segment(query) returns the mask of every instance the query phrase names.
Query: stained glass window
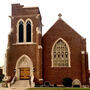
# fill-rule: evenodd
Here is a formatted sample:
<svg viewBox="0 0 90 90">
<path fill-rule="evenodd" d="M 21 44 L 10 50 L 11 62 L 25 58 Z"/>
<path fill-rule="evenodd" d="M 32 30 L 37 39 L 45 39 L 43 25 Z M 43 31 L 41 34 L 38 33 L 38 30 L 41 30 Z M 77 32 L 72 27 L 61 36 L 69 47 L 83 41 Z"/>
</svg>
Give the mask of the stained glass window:
<svg viewBox="0 0 90 90">
<path fill-rule="evenodd" d="M 23 35 L 24 35 L 23 22 L 21 20 L 19 23 L 19 42 L 23 42 L 23 37 L 24 39 Z"/>
<path fill-rule="evenodd" d="M 61 39 L 57 41 L 54 45 L 52 52 L 53 66 L 53 67 L 57 67 L 61 66 L 61 67 L 65 66 L 69 66 L 70 64 L 69 65 L 70 59 L 70 55 L 69 48 L 64 40 Z"/>
<path fill-rule="evenodd" d="M 26 42 L 31 42 L 31 25 L 30 21 L 27 21 L 26 26 Z"/>
</svg>

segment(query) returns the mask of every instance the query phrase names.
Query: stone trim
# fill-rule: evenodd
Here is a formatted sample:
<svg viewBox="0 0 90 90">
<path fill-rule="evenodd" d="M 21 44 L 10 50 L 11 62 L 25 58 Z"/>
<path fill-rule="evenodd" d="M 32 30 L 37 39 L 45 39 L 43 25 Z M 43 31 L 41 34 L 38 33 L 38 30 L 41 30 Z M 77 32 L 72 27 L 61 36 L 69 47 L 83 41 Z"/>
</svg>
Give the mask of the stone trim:
<svg viewBox="0 0 90 90">
<path fill-rule="evenodd" d="M 33 44 L 37 44 L 32 42 L 28 43 L 29 42 L 25 43 L 14 43 L 11 45 L 24 45 Z"/>
<path fill-rule="evenodd" d="M 15 17 L 15 18 L 22 17 L 33 17 L 38 15 L 39 16 L 41 15 L 39 14 L 36 14 L 32 15 L 22 15 L 18 16 L 20 15 L 16 16 L 8 16 L 12 19 Z"/>
<path fill-rule="evenodd" d="M 42 77 L 40 80 L 39 78 L 39 81 L 43 81 Z"/>
<path fill-rule="evenodd" d="M 25 64 L 22 62 L 23 60 L 22 61 L 23 57 L 25 62 L 26 60 L 26 64 L 23 66 L 25 67 L 30 67 L 30 71 L 31 81 L 33 82 L 34 77 L 33 72 L 33 64 L 30 58 L 29 56 L 28 58 L 28 56 L 24 54 L 20 57 L 19 58 L 16 63 L 16 69 L 15 67 L 16 71 L 15 75 L 18 81 L 20 78 L 20 70 L 19 70 L 22 66 L 22 64 Z"/>
<path fill-rule="evenodd" d="M 40 28 L 38 27 L 36 27 L 37 34 L 42 34 Z"/>
<path fill-rule="evenodd" d="M 42 50 L 42 46 L 40 45 L 38 45 L 39 50 L 41 48 Z"/>
<path fill-rule="evenodd" d="M 81 54 L 85 54 L 85 51 L 81 51 Z"/>
</svg>

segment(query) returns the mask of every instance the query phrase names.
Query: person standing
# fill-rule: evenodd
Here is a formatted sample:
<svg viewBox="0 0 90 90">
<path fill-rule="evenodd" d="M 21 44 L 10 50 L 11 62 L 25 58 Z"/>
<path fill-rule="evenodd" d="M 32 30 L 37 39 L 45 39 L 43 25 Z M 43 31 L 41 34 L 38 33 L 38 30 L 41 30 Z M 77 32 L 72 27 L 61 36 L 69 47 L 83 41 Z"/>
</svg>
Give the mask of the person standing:
<svg viewBox="0 0 90 90">
<path fill-rule="evenodd" d="M 31 75 L 29 78 L 29 84 L 31 88 Z"/>
</svg>

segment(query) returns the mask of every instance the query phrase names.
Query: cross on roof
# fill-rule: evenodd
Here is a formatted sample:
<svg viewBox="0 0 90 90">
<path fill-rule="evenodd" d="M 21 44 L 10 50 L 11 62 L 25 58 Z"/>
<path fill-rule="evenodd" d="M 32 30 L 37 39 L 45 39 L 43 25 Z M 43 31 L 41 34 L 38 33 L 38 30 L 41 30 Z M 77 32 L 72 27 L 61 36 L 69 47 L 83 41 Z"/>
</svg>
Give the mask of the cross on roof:
<svg viewBox="0 0 90 90">
<path fill-rule="evenodd" d="M 62 15 L 62 14 L 60 12 L 58 15 L 60 19 Z"/>
</svg>

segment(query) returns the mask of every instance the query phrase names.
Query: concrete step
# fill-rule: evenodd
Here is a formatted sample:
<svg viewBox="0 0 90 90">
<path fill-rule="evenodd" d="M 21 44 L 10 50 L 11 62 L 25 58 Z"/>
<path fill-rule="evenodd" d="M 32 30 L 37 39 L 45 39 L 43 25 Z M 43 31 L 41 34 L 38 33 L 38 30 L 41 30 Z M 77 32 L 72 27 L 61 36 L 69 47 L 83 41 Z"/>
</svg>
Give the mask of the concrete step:
<svg viewBox="0 0 90 90">
<path fill-rule="evenodd" d="M 21 87 L 25 87 L 30 88 L 29 81 L 30 80 L 19 80 L 15 82 L 16 83 L 12 85 L 11 88 Z"/>
</svg>

